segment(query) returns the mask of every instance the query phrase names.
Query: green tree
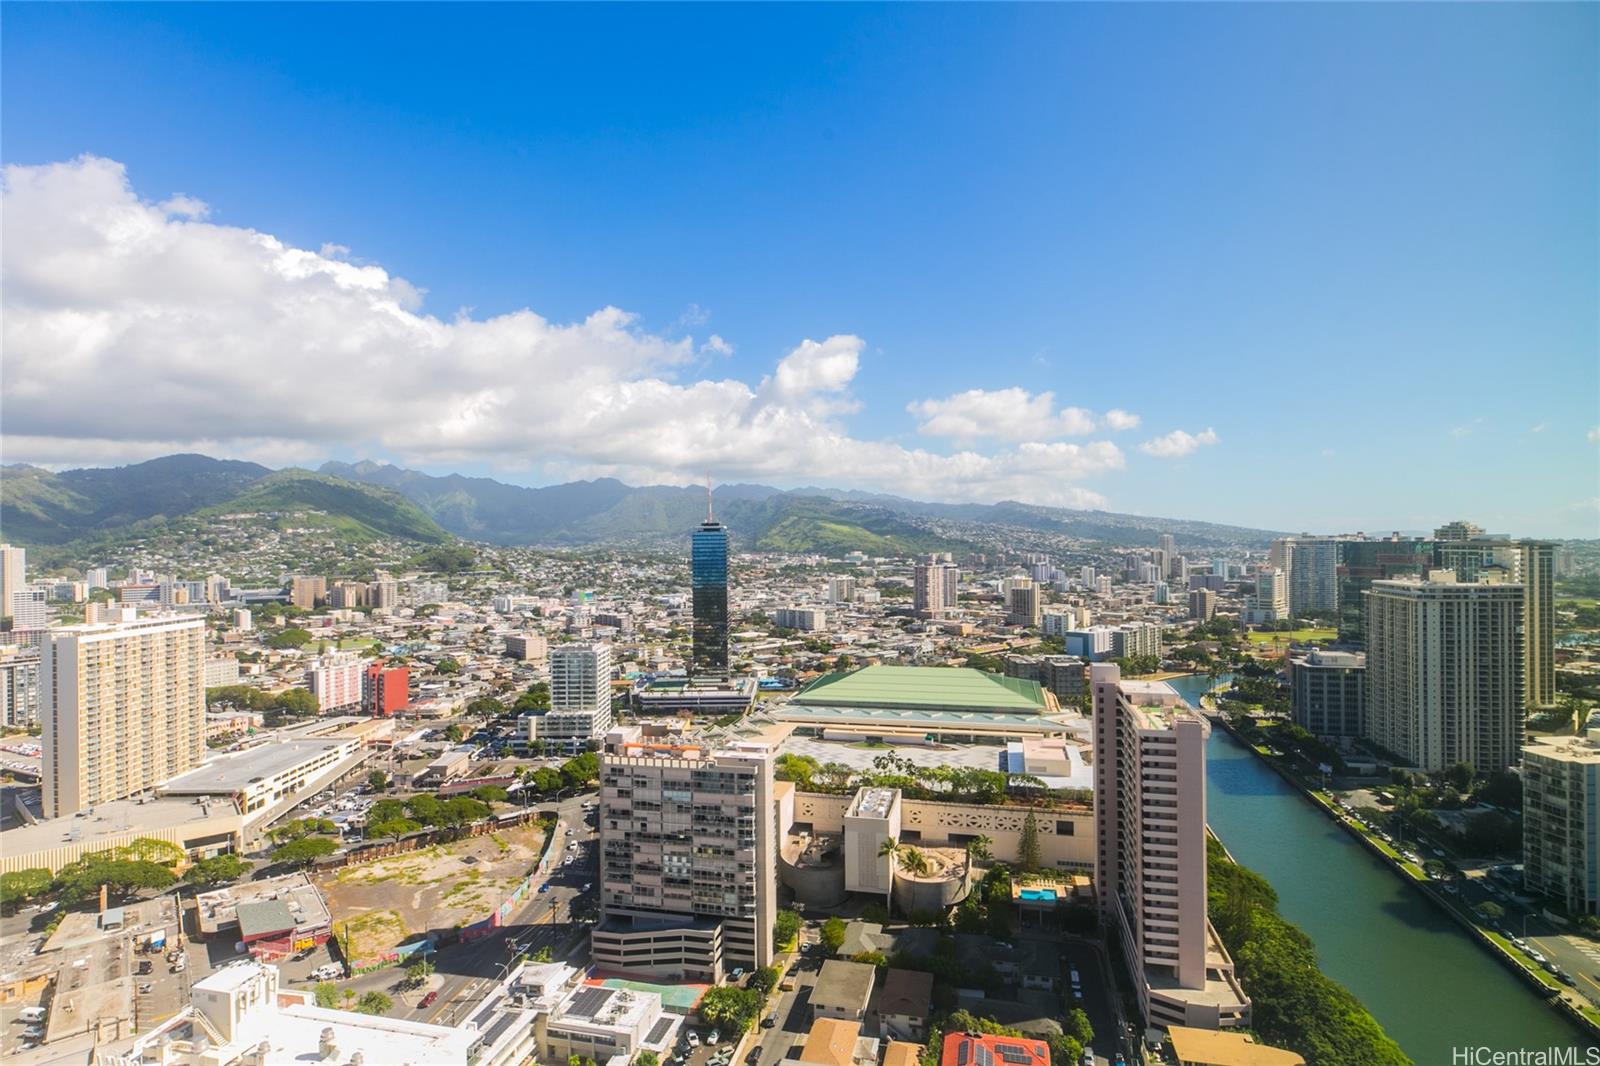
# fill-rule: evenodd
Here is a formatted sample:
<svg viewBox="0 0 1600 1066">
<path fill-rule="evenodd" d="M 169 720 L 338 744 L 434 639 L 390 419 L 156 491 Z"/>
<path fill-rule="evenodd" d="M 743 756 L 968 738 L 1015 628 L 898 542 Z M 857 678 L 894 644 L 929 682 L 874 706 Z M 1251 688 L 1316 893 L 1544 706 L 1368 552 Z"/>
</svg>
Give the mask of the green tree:
<svg viewBox="0 0 1600 1066">
<path fill-rule="evenodd" d="M 49 890 L 54 879 L 49 870 L 40 868 L 29 868 L 0 874 L 0 906 L 9 908 L 37 898 Z"/>
<path fill-rule="evenodd" d="M 827 919 L 823 924 L 820 931 L 820 941 L 826 953 L 831 955 L 837 952 L 844 942 L 847 926 L 843 919 L 836 915 Z"/>
<path fill-rule="evenodd" d="M 770 993 L 777 985 L 781 977 L 782 970 L 776 965 L 769 965 L 758 969 L 750 975 L 748 986 L 764 996 Z"/>
<path fill-rule="evenodd" d="M 507 708 L 498 700 L 491 697 L 482 697 L 472 701 L 466 705 L 465 710 L 466 714 L 487 719 L 497 718 L 507 713 Z"/>
<path fill-rule="evenodd" d="M 497 785 L 485 785 L 473 790 L 472 796 L 482 802 L 487 803 L 506 802 L 508 794 L 505 788 Z"/>
<path fill-rule="evenodd" d="M 412 988 L 419 987 L 424 984 L 433 971 L 432 965 L 428 960 L 423 959 L 406 966 L 404 971 L 406 986 Z"/>
<path fill-rule="evenodd" d="M 264 643 L 270 648 L 282 650 L 299 648 L 310 642 L 313 638 L 311 633 L 302 628 L 294 627 L 288 627 L 269 636 Z"/>
<path fill-rule="evenodd" d="M 272 853 L 272 860 L 276 863 L 308 866 L 318 859 L 332 854 L 338 847 L 336 842 L 325 837 L 306 837 L 278 846 Z"/>
<path fill-rule="evenodd" d="M 236 881 L 250 869 L 250 863 L 238 855 L 228 852 L 198 861 L 183 874 L 183 882 L 199 887 L 209 887 Z"/>
<path fill-rule="evenodd" d="M 462 668 L 460 662 L 452 657 L 444 657 L 437 662 L 434 667 L 435 672 L 442 675 L 451 675 L 459 673 Z"/>
<path fill-rule="evenodd" d="M 374 770 L 367 776 L 367 785 L 371 792 L 378 793 L 386 791 L 390 785 L 388 774 L 380 770 Z"/>
<path fill-rule="evenodd" d="M 119 858 L 111 850 L 88 854 L 56 872 L 55 885 L 64 903 L 71 903 L 94 896 L 104 884 L 114 898 L 126 898 L 141 890 L 168 888 L 176 882 L 176 877 L 168 867 L 157 862 Z"/>
<path fill-rule="evenodd" d="M 397 817 L 375 823 L 369 822 L 365 829 L 365 836 L 369 839 L 390 838 L 397 842 L 405 836 L 422 828 L 421 824 L 411 819 L 403 817 Z"/>
<path fill-rule="evenodd" d="M 298 716 L 316 715 L 320 709 L 317 699 L 309 690 L 302 688 L 290 688 L 273 695 L 269 709 L 284 714 Z"/>
<path fill-rule="evenodd" d="M 582 789 L 598 778 L 599 772 L 599 758 L 594 752 L 585 752 L 563 763 L 560 769 L 565 787 L 578 789 Z"/>
<path fill-rule="evenodd" d="M 1481 917 L 1490 922 L 1497 922 L 1505 916 L 1505 908 L 1494 901 L 1485 901 L 1477 905 L 1475 909 Z"/>
<path fill-rule="evenodd" d="M 460 725 L 452 723 L 445 729 L 445 738 L 448 742 L 453 744 L 460 743 L 465 735 Z"/>
<path fill-rule="evenodd" d="M 314 987 L 313 992 L 316 1005 L 326 1009 L 336 1009 L 339 1003 L 340 995 L 339 989 L 334 983 L 325 981 L 317 983 Z"/>
<path fill-rule="evenodd" d="M 1475 771 L 1472 765 L 1466 762 L 1457 762 L 1447 767 L 1443 774 L 1445 781 L 1458 792 L 1467 792 L 1471 787 L 1475 777 Z"/>
<path fill-rule="evenodd" d="M 797 912 L 787 909 L 782 909 L 777 914 L 774 926 L 774 943 L 782 949 L 790 945 L 795 941 L 802 924 L 801 916 Z"/>
<path fill-rule="evenodd" d="M 635 1057 L 633 1066 L 659 1066 L 659 1059 L 655 1052 L 647 1050 L 643 1050 Z"/>
<path fill-rule="evenodd" d="M 738 1036 L 748 1031 L 759 1015 L 763 1002 L 763 997 L 753 990 L 731 986 L 718 986 L 708 990 L 702 997 L 697 1010 L 706 1023 L 720 1030 L 726 1036 Z"/>
<path fill-rule="evenodd" d="M 358 1012 L 370 1015 L 385 1015 L 392 1009 L 393 1001 L 389 996 L 380 991 L 373 990 L 362 994 L 357 1003 L 355 1009 Z"/>
<path fill-rule="evenodd" d="M 875 950 L 861 951 L 853 956 L 851 961 L 876 967 L 885 967 L 889 964 L 887 957 L 883 952 Z"/>
<path fill-rule="evenodd" d="M 1041 855 L 1037 823 L 1034 813 L 1030 810 L 1025 817 L 1018 847 L 1019 866 L 1025 872 L 1033 873 L 1039 870 L 1041 863 Z"/>
</svg>

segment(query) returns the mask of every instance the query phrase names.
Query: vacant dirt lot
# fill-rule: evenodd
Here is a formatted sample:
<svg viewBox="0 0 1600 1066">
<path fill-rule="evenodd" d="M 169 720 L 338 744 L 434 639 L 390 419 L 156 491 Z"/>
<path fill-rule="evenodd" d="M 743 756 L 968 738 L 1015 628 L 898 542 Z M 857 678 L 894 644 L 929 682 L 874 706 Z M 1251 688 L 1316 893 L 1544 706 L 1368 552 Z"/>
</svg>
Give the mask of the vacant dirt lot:
<svg viewBox="0 0 1600 1066">
<path fill-rule="evenodd" d="M 425 931 L 439 932 L 469 924 L 487 916 L 534 865 L 545 834 L 537 826 L 528 826 L 423 849 L 406 855 L 344 869 L 318 880 L 333 913 L 341 917 L 334 927 L 336 935 L 351 937 L 353 959 L 370 958 Z"/>
</svg>

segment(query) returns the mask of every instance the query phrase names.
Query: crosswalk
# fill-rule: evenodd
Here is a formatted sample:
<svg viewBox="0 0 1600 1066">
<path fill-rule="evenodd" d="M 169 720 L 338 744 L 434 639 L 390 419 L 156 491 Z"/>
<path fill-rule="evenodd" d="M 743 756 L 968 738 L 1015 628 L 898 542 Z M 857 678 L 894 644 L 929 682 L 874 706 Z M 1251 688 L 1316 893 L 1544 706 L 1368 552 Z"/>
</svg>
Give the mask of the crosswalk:
<svg viewBox="0 0 1600 1066">
<path fill-rule="evenodd" d="M 1572 936 L 1566 936 L 1561 938 L 1572 948 L 1585 956 L 1595 965 L 1597 972 L 1600 972 L 1600 946 L 1586 939 Z"/>
</svg>

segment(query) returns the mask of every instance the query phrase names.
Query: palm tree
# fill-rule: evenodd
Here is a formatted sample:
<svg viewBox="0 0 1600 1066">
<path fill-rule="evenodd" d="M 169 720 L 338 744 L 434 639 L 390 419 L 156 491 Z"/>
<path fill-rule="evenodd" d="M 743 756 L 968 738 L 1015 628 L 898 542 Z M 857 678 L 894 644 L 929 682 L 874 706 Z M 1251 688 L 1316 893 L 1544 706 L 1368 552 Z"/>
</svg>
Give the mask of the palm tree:
<svg viewBox="0 0 1600 1066">
<path fill-rule="evenodd" d="M 895 837 L 886 837 L 878 851 L 878 857 L 887 857 L 890 861 L 890 871 L 889 886 L 886 893 L 887 899 L 886 914 L 892 917 L 893 897 L 893 873 L 895 865 L 902 860 L 906 849 Z"/>
<path fill-rule="evenodd" d="M 900 849 L 899 864 L 902 869 L 911 874 L 918 876 L 926 876 L 929 872 L 931 867 L 925 854 L 919 849 L 909 846 L 905 846 Z"/>
<path fill-rule="evenodd" d="M 969 839 L 966 844 L 967 873 L 969 877 L 975 861 L 990 861 L 993 857 L 992 847 L 993 843 L 992 838 L 985 835 L 978 835 Z"/>
</svg>

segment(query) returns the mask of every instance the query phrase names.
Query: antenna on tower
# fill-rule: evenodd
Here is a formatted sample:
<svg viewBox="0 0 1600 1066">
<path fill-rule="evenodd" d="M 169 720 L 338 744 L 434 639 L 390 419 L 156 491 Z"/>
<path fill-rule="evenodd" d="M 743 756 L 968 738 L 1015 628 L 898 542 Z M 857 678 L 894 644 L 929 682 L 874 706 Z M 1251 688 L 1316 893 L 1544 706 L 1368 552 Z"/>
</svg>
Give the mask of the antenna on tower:
<svg viewBox="0 0 1600 1066">
<path fill-rule="evenodd" d="M 708 524 L 714 522 L 712 490 L 712 479 L 709 473 L 706 476 L 707 519 L 706 520 Z"/>
</svg>

